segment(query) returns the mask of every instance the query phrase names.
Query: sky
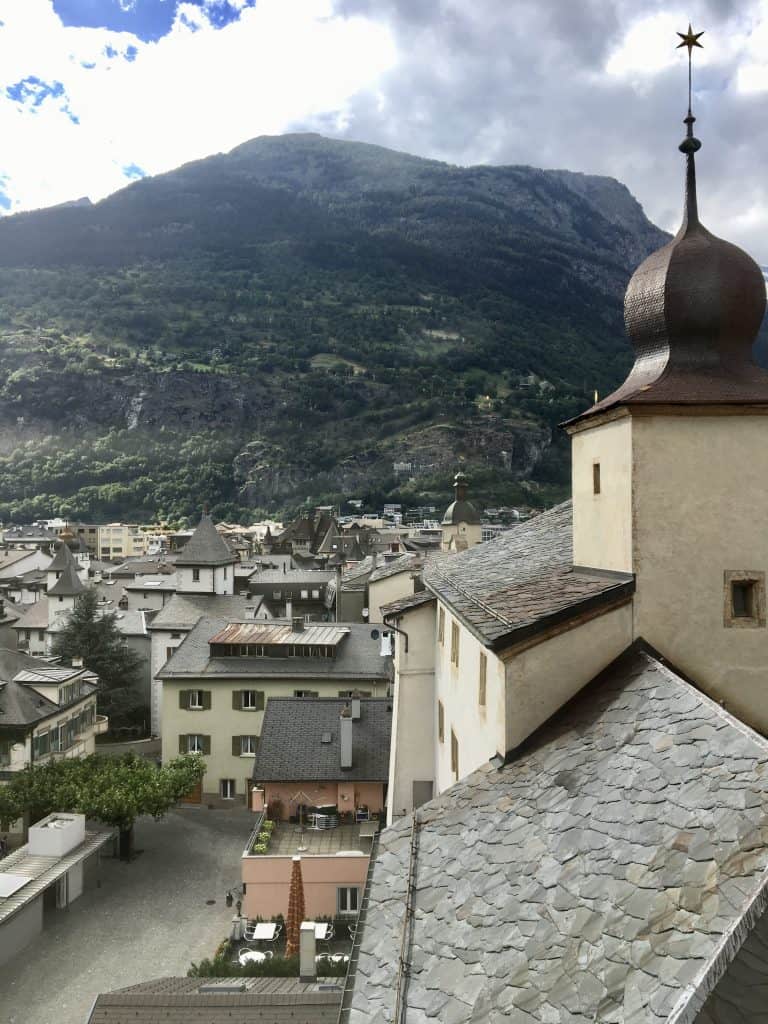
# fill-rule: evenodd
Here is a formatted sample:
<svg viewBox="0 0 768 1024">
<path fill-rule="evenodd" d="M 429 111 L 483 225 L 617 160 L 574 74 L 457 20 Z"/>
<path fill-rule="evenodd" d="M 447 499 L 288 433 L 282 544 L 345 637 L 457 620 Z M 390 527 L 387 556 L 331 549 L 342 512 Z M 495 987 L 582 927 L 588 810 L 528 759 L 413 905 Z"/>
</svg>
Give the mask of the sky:
<svg viewBox="0 0 768 1024">
<path fill-rule="evenodd" d="M 259 0 L 0 0 L 0 212 L 12 213 L 86 196 L 97 200 L 132 181 L 235 146 L 258 135 L 305 131 L 373 143 L 456 164 L 526 164 L 610 175 L 624 182 L 659 226 L 676 230 L 682 205 L 683 158 L 677 150 L 687 106 L 687 56 L 676 35 L 692 22 L 704 48 L 695 51 L 693 107 L 703 147 L 697 157 L 701 217 L 712 231 L 745 247 L 768 266 L 768 0 L 695 0 L 687 8 L 669 0 Z"/>
</svg>

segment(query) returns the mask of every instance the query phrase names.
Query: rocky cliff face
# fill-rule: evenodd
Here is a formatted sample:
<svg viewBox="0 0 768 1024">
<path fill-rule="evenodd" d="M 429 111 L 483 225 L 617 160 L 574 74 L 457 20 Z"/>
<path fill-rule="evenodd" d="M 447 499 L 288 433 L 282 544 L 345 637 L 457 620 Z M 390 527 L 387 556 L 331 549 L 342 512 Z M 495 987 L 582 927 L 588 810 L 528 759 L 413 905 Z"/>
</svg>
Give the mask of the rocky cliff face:
<svg viewBox="0 0 768 1024">
<path fill-rule="evenodd" d="M 203 501 L 223 515 L 247 515 L 246 506 L 277 510 L 308 497 L 408 486 L 412 494 L 462 458 L 488 474 L 489 487 L 527 481 L 547 461 L 550 480 L 567 480 L 563 449 L 548 448 L 556 423 L 588 404 L 593 387 L 604 391 L 619 382 L 630 362 L 622 324 L 621 295 L 634 265 L 665 240 L 623 185 L 610 179 L 524 167 L 454 167 L 372 146 L 305 135 L 257 139 L 224 154 L 136 183 L 96 205 L 74 204 L 0 220 L 0 431 L 20 439 L 15 451 L 0 452 L 0 519 L 12 513 L 21 490 L 26 514 L 49 514 L 52 503 L 83 517 L 119 514 L 144 517 L 160 506 L 172 514 L 193 514 Z M 60 439 L 61 449 L 82 448 L 77 474 L 61 474 L 40 434 Z M 205 453 L 192 486 L 193 451 L 177 474 L 173 461 L 192 436 Z M 122 444 L 125 456 L 108 463 L 108 449 Z"/>
</svg>

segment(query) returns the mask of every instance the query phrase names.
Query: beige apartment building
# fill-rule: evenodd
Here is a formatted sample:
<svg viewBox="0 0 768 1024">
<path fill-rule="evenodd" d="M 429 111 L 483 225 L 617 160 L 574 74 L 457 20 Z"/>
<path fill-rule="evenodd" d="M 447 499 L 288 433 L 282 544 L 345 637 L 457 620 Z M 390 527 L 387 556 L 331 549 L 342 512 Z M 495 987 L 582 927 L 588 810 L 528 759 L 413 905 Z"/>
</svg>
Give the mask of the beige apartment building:
<svg viewBox="0 0 768 1024">
<path fill-rule="evenodd" d="M 248 796 L 265 711 L 270 697 L 297 697 L 305 699 L 351 697 L 354 692 L 369 697 L 386 697 L 390 683 L 391 659 L 382 656 L 380 640 L 372 638 L 369 626 L 360 624 L 305 625 L 301 619 L 288 623 L 245 621 L 232 622 L 204 613 L 157 673 L 162 685 L 162 757 L 164 762 L 184 753 L 202 753 L 206 762 L 206 773 L 195 799 L 210 802 L 242 800 Z"/>
</svg>

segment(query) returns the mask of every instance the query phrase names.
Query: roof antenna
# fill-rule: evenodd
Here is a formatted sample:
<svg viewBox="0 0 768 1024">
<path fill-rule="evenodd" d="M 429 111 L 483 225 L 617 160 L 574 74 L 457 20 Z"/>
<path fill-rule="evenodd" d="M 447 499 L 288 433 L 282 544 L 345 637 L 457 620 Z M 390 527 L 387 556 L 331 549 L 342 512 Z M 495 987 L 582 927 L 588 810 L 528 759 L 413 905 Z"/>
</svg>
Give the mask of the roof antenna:
<svg viewBox="0 0 768 1024">
<path fill-rule="evenodd" d="M 686 176 L 685 209 L 683 229 L 690 225 L 699 224 L 698 217 L 695 172 L 694 155 L 701 147 L 701 143 L 693 134 L 693 125 L 696 119 L 692 113 L 692 51 L 694 47 L 703 48 L 698 40 L 705 32 L 693 33 L 690 22 L 687 33 L 676 33 L 682 41 L 678 44 L 677 48 L 688 47 L 688 108 L 687 115 L 684 121 L 687 127 L 686 137 L 679 146 L 680 151 L 686 154 L 687 162 Z"/>
</svg>

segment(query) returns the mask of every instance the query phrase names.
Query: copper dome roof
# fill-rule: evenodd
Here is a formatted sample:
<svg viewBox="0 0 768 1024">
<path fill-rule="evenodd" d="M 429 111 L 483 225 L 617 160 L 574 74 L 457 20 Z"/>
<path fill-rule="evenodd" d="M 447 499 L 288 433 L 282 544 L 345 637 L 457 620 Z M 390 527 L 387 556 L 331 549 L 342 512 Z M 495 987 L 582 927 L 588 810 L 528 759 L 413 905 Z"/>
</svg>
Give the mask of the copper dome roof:
<svg viewBox="0 0 768 1024">
<path fill-rule="evenodd" d="M 618 389 L 571 422 L 620 404 L 650 403 L 665 404 L 741 404 L 768 403 L 768 373 L 753 362 L 751 351 L 767 305 L 765 283 L 760 266 L 742 249 L 711 234 L 698 218 L 694 155 L 701 144 L 692 136 L 693 115 L 687 116 L 688 134 L 680 147 L 687 159 L 685 209 L 682 225 L 673 240 L 649 256 L 634 272 L 625 294 L 625 324 L 635 350 L 635 362 L 626 380 Z"/>
</svg>

